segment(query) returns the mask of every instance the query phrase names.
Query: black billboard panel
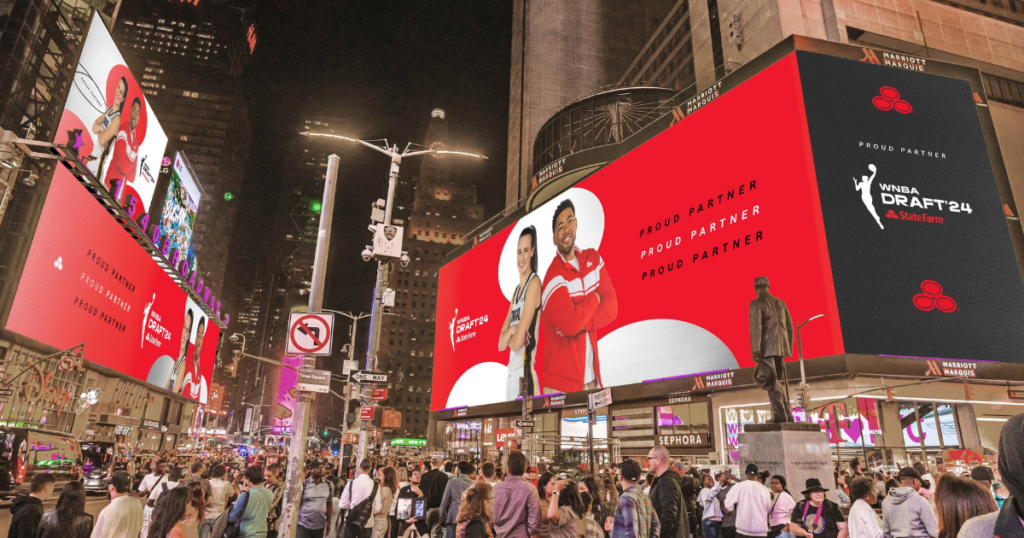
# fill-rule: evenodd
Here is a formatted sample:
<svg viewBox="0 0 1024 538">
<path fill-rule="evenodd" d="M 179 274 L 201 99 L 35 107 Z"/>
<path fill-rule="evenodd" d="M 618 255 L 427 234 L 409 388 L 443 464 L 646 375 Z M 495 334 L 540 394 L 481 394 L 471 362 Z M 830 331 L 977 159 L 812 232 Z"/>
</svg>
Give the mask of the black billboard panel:
<svg viewBox="0 0 1024 538">
<path fill-rule="evenodd" d="M 845 350 L 852 353 L 1024 362 L 1024 291 L 971 88 L 966 81 L 798 51 L 798 61 Z"/>
</svg>

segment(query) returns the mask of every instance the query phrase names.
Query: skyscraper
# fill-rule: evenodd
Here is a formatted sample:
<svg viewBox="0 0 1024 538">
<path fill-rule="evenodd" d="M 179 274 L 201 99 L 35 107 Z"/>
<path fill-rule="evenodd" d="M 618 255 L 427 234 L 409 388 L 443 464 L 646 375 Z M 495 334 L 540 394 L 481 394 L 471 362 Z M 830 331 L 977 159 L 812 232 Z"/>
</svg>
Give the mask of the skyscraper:
<svg viewBox="0 0 1024 538">
<path fill-rule="evenodd" d="M 401 412 L 403 416 L 402 430 L 389 433 L 386 437 L 425 437 L 427 432 L 433 364 L 438 273 L 446 253 L 463 243 L 466 234 L 483 222 L 484 208 L 477 200 L 476 175 L 463 171 L 453 172 L 452 167 L 460 164 L 445 156 L 425 156 L 417 170 L 413 165 L 403 168 L 397 180 L 394 217 L 405 223 L 404 247 L 411 260 L 407 267 L 397 266 L 388 274 L 386 286 L 395 291 L 395 304 L 382 319 L 377 369 L 391 373 L 391 389 L 388 400 L 380 404 Z M 432 111 L 423 145 L 434 149 L 444 149 L 449 142 L 445 111 L 439 108 Z"/>
<path fill-rule="evenodd" d="M 244 167 L 248 154 L 250 130 L 247 107 L 242 92 L 241 75 L 250 55 L 244 14 L 233 8 L 212 2 L 197 5 L 159 0 L 124 3 L 114 33 L 115 40 L 160 120 L 168 138 L 167 157 L 178 151 L 184 152 L 196 174 L 202 193 L 192 237 L 192 245 L 202 277 L 214 289 L 224 290 L 227 277 L 228 253 L 234 231 L 237 203 L 234 199 L 242 188 Z M 154 206 L 154 212 L 163 207 L 160 199 Z"/>
<path fill-rule="evenodd" d="M 295 134 L 285 153 L 287 175 L 284 179 L 272 233 L 266 239 L 266 253 L 252 280 L 239 288 L 239 320 L 245 324 L 240 329 L 246 336 L 246 352 L 280 361 L 285 353 L 289 313 L 307 310 L 312 279 L 328 156 L 337 151 L 336 147 L 319 139 L 302 137 Z M 241 359 L 236 366 L 236 377 L 226 380 L 229 386 L 225 399 L 225 409 L 241 409 L 241 403 L 264 404 L 262 427 L 270 427 L 272 418 L 277 412 L 275 397 L 281 368 L 250 359 Z M 289 132 L 343 133 L 344 121 L 338 118 L 308 113 L 300 120 L 301 124 Z M 311 426 L 317 423 L 318 415 L 315 411 L 310 420 Z M 234 430 L 241 430 L 241 422 L 236 420 Z"/>
<path fill-rule="evenodd" d="M 505 206 L 511 206 L 529 194 L 533 160 L 532 152 L 538 132 L 548 119 L 572 100 L 587 96 L 616 83 L 675 3 L 671 0 L 637 0 L 626 2 L 612 0 L 543 2 L 527 0 L 514 0 L 508 150 Z"/>
</svg>

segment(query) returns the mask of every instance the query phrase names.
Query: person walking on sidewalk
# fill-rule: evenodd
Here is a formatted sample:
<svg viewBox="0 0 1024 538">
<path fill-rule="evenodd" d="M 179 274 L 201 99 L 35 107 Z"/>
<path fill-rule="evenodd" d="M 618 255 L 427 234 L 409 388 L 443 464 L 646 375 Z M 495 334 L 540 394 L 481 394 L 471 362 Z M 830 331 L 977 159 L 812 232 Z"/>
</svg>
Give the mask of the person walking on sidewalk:
<svg viewBox="0 0 1024 538">
<path fill-rule="evenodd" d="M 725 509 L 736 514 L 735 526 L 737 537 L 767 537 L 769 530 L 769 512 L 772 507 L 770 490 L 758 480 L 759 470 L 757 464 L 748 464 L 745 469 L 745 480 L 735 485 L 727 494 L 724 505 Z"/>
<path fill-rule="evenodd" d="M 457 476 L 447 482 L 440 507 L 440 524 L 444 524 L 444 538 L 454 538 L 457 525 L 457 519 L 459 508 L 462 502 L 463 493 L 475 482 L 475 469 L 469 461 L 459 461 L 457 465 Z"/>
<path fill-rule="evenodd" d="M 650 500 L 642 491 L 637 484 L 641 477 L 641 469 L 638 463 L 632 460 L 625 460 L 619 467 L 619 484 L 623 490 L 618 502 L 613 519 L 605 524 L 605 530 L 610 533 L 611 538 L 658 538 L 660 531 L 660 522 Z"/>
<path fill-rule="evenodd" d="M 141 534 L 143 519 L 143 510 L 141 502 L 136 498 L 130 495 L 132 486 L 132 478 L 130 474 L 124 471 L 115 471 L 112 476 L 107 488 L 111 501 L 100 513 L 96 521 L 90 538 L 136 538 Z"/>
<path fill-rule="evenodd" d="M 911 538 L 934 538 L 938 536 L 938 521 L 928 501 L 917 492 L 922 487 L 920 474 L 913 467 L 903 467 L 897 476 L 902 486 L 890 490 L 888 495 L 882 504 L 883 531 L 886 537 Z"/>
<path fill-rule="evenodd" d="M 651 473 L 655 475 L 650 491 L 649 497 L 661 523 L 660 538 L 688 538 L 689 532 L 689 526 L 686 507 L 682 492 L 682 485 L 683 477 L 674 468 L 670 467 L 668 452 L 664 446 L 656 446 L 649 451 L 648 457 Z"/>
<path fill-rule="evenodd" d="M 509 454 L 507 464 L 508 474 L 503 481 L 496 485 L 493 490 L 494 502 L 494 525 L 497 535 L 503 538 L 529 538 L 540 533 L 541 511 L 538 490 L 523 478 L 527 465 L 527 457 L 520 451 L 513 451 Z"/>
</svg>

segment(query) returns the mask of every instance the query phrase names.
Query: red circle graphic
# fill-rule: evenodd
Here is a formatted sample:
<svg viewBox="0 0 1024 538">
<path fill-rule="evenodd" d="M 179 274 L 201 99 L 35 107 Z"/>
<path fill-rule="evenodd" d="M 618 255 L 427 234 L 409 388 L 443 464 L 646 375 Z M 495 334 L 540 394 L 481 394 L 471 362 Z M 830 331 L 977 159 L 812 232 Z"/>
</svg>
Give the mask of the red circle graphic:
<svg viewBox="0 0 1024 538">
<path fill-rule="evenodd" d="M 880 110 L 887 111 L 893 109 L 893 102 L 890 100 L 882 96 L 875 96 L 872 100 L 873 105 Z"/>
<path fill-rule="evenodd" d="M 943 289 L 941 285 L 937 282 L 933 280 L 926 280 L 921 283 L 920 288 L 922 292 L 926 294 L 935 296 L 943 294 Z"/>
<path fill-rule="evenodd" d="M 957 305 L 954 299 L 948 296 L 944 295 L 935 299 L 935 305 L 937 309 L 943 312 L 948 313 L 955 311 L 957 309 Z"/>
<path fill-rule="evenodd" d="M 907 114 L 912 112 L 912 107 L 908 101 L 902 100 L 898 100 L 893 103 L 893 109 L 899 113 L 903 114 Z"/>
<path fill-rule="evenodd" d="M 888 86 L 880 87 L 880 95 L 890 100 L 894 100 L 899 99 L 900 95 L 899 91 L 892 87 Z"/>
<path fill-rule="evenodd" d="M 918 294 L 913 297 L 913 302 L 914 306 L 920 310 L 925 311 L 929 311 L 935 308 L 935 302 L 934 298 L 930 295 L 922 294 Z"/>
</svg>

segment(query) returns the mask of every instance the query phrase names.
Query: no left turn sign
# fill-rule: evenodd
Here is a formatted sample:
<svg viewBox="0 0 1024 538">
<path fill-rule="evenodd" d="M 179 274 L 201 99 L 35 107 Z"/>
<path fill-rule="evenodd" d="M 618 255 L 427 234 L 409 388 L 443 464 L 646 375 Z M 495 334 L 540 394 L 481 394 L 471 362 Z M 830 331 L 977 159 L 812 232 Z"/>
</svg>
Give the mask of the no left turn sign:
<svg viewBox="0 0 1024 538">
<path fill-rule="evenodd" d="M 330 313 L 306 313 L 299 312 L 289 314 L 289 336 L 286 348 L 286 352 L 293 355 L 298 354 L 327 355 L 331 354 L 332 331 L 334 315 Z"/>
</svg>

